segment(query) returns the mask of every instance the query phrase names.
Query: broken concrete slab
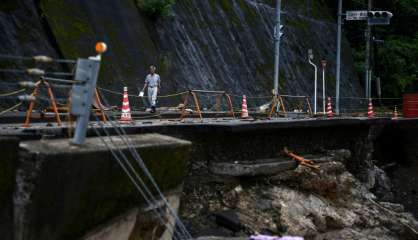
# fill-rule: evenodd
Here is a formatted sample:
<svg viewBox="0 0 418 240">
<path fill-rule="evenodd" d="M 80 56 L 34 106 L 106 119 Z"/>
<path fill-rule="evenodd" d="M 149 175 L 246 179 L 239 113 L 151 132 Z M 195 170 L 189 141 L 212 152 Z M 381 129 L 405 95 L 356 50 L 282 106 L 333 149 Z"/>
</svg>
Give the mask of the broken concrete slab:
<svg viewBox="0 0 418 240">
<path fill-rule="evenodd" d="M 125 213 L 101 225 L 90 231 L 83 237 L 79 240 L 116 240 L 148 239 L 171 240 L 172 238 L 172 229 L 167 229 L 165 223 L 169 224 L 173 227 L 175 220 L 172 214 L 168 214 L 167 209 L 164 209 L 165 216 L 161 217 L 167 221 L 164 223 L 155 215 L 154 208 L 155 206 L 140 209 L 138 208 L 131 209 Z M 180 194 L 174 194 L 166 197 L 167 201 L 176 213 L 180 204 Z"/>
<path fill-rule="evenodd" d="M 222 175 L 238 177 L 249 177 L 262 176 L 273 175 L 283 171 L 294 169 L 297 167 L 297 163 L 293 160 L 275 159 L 268 159 L 264 160 L 260 160 L 259 162 L 267 162 L 265 163 L 232 163 L 210 163 L 210 171 L 215 174 Z"/>
<path fill-rule="evenodd" d="M 71 145 L 68 139 L 42 140 L 21 142 L 17 169 L 16 186 L 14 198 L 15 240 L 32 239 L 50 240 L 55 239 L 77 239 L 83 235 L 89 230 L 129 209 L 143 205 L 143 199 L 115 160 L 107 147 L 98 137 L 87 139 L 86 144 L 80 147 Z M 157 134 L 129 135 L 134 148 L 138 151 L 160 188 L 166 193 L 180 189 L 183 182 L 186 163 L 189 157 L 191 142 Z M 127 147 L 119 137 L 112 137 L 114 147 L 120 148 L 139 172 L 141 177 L 145 180 L 144 174 L 139 171 L 138 165 L 131 156 Z M 145 181 L 148 186 L 151 181 Z"/>
<path fill-rule="evenodd" d="M 215 174 L 220 175 L 236 177 L 245 177 L 268 176 L 277 174 L 285 171 L 292 170 L 297 168 L 298 164 L 297 162 L 289 158 L 280 157 L 282 158 L 265 159 L 261 159 L 254 161 L 217 162 L 212 162 L 209 167 L 210 171 Z M 326 155 L 307 155 L 303 157 L 313 161 L 316 163 L 321 163 L 333 161 L 344 161 L 348 159 L 351 155 L 350 151 L 342 149 L 343 150 L 334 150 L 328 151 Z"/>
</svg>

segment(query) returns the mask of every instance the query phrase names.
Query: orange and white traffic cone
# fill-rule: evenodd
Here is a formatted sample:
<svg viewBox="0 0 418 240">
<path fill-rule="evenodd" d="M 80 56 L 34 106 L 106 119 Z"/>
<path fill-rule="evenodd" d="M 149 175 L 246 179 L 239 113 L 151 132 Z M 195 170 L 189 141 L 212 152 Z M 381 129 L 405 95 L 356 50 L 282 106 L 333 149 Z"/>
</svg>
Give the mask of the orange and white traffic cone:
<svg viewBox="0 0 418 240">
<path fill-rule="evenodd" d="M 398 119 L 398 113 L 397 106 L 395 106 L 394 109 L 393 115 L 392 119 Z"/>
<path fill-rule="evenodd" d="M 374 114 L 373 107 L 372 99 L 370 97 L 368 107 L 368 118 L 374 118 Z"/>
<path fill-rule="evenodd" d="M 123 100 L 122 106 L 122 110 L 120 122 L 123 123 L 131 123 L 132 121 L 130 106 L 129 101 L 128 95 L 128 91 L 127 87 L 124 87 Z"/>
<path fill-rule="evenodd" d="M 246 95 L 243 95 L 242 105 L 241 118 L 248 118 L 249 116 L 247 105 Z"/>
<path fill-rule="evenodd" d="M 329 118 L 333 118 L 333 111 L 332 106 L 331 99 L 332 98 L 328 97 L 327 110 L 327 117 Z"/>
</svg>

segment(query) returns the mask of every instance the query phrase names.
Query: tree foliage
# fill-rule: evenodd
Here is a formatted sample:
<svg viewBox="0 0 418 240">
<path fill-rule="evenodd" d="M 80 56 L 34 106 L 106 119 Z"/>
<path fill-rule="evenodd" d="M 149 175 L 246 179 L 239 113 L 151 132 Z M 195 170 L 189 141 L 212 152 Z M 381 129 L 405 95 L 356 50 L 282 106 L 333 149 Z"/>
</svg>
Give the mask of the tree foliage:
<svg viewBox="0 0 418 240">
<path fill-rule="evenodd" d="M 174 5 L 175 1 L 176 0 L 137 0 L 137 4 L 140 10 L 144 12 L 145 14 L 151 18 L 155 19 L 162 16 L 169 16 L 171 13 L 172 6 Z"/>
<path fill-rule="evenodd" d="M 375 49 L 373 59 L 374 71 L 375 75 L 381 78 L 383 93 L 387 96 L 399 96 L 403 93 L 408 92 L 418 92 L 418 0 L 374 0 L 374 10 L 384 10 L 391 11 L 394 15 L 389 26 L 377 26 L 373 27 L 372 34 L 376 39 L 384 40 L 383 44 L 374 44 Z M 352 21 L 344 23 L 344 30 L 354 50 L 354 58 L 356 63 L 356 67 L 360 79 L 364 79 L 365 43 L 364 32 L 367 25 L 363 22 Z M 367 9 L 367 0 L 359 0 L 351 1 L 344 1 L 344 10 L 352 10 Z M 336 1 L 329 1 L 330 7 L 336 11 Z"/>
<path fill-rule="evenodd" d="M 385 43 L 377 49 L 376 64 L 377 71 L 379 71 L 384 82 L 383 91 L 388 94 L 398 96 L 404 92 L 418 92 L 418 0 L 385 0 L 383 1 L 378 1 L 378 7 L 384 9 L 389 8 L 394 14 L 393 20 L 391 25 L 384 28 L 382 27 L 375 30 L 375 33 L 385 39 Z"/>
</svg>

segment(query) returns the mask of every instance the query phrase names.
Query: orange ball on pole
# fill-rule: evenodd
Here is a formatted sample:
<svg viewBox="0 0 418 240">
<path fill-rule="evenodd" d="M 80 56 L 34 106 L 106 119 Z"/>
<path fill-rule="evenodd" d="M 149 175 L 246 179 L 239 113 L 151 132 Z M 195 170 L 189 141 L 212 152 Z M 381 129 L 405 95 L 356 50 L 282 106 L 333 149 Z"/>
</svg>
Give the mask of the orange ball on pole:
<svg viewBox="0 0 418 240">
<path fill-rule="evenodd" d="M 102 53 L 106 52 L 107 48 L 107 47 L 106 43 L 102 42 L 98 42 L 95 47 L 95 49 L 98 54 L 102 54 Z"/>
</svg>

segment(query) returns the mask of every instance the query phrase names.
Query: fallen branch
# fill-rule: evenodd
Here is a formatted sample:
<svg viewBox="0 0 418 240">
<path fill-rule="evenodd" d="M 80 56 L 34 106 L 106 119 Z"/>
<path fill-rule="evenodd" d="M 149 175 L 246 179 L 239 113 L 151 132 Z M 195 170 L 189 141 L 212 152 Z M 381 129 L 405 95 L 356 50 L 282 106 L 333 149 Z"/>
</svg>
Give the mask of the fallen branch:
<svg viewBox="0 0 418 240">
<path fill-rule="evenodd" d="M 312 160 L 308 160 L 291 152 L 285 147 L 283 150 L 283 153 L 288 156 L 295 160 L 296 161 L 301 165 L 309 167 L 316 170 L 319 170 L 319 167 L 315 166 L 313 161 Z"/>
</svg>

